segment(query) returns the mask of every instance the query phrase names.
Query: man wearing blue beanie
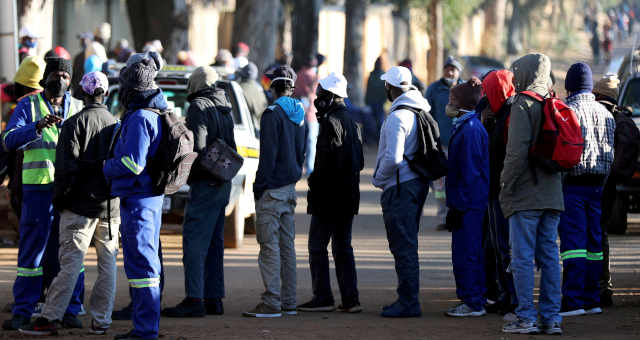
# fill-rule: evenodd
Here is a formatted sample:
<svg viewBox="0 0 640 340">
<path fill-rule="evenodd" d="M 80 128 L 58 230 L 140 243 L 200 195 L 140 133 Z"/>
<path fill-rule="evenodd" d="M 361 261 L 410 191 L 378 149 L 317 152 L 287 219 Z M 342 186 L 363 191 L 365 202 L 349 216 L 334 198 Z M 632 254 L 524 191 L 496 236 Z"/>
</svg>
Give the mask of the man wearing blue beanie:
<svg viewBox="0 0 640 340">
<path fill-rule="evenodd" d="M 601 243 L 602 231 L 600 223 L 602 190 L 605 181 L 610 171 L 614 156 L 614 140 L 615 122 L 613 117 L 607 109 L 595 100 L 595 96 L 591 93 L 593 86 L 591 67 L 584 63 L 577 63 L 571 66 L 566 76 L 565 87 L 568 93 L 567 104 L 577 115 L 585 142 L 584 151 L 578 164 L 568 172 L 563 184 L 565 211 L 561 217 L 559 227 L 561 257 L 563 264 L 562 306 L 560 315 L 567 316 L 602 313 L 600 301 L 598 280 L 601 274 L 603 255 Z"/>
</svg>

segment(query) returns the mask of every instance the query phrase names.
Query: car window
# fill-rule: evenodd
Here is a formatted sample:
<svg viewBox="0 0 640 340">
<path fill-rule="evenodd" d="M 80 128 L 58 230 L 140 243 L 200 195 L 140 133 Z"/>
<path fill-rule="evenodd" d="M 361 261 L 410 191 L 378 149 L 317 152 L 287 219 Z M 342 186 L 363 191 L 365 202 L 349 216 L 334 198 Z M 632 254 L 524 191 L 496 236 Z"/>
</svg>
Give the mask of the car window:
<svg viewBox="0 0 640 340">
<path fill-rule="evenodd" d="M 640 78 L 634 78 L 629 81 L 622 96 L 621 107 L 631 107 L 633 116 L 640 116 Z"/>
</svg>

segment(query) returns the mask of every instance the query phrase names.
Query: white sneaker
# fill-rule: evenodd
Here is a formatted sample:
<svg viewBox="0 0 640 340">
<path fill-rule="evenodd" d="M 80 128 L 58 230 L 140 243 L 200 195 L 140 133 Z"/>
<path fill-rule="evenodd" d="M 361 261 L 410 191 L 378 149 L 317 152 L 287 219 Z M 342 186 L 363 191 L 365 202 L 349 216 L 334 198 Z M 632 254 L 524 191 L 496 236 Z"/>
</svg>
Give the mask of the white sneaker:
<svg viewBox="0 0 640 340">
<path fill-rule="evenodd" d="M 461 303 L 451 308 L 444 313 L 448 316 L 455 317 L 475 317 L 482 316 L 486 314 L 486 311 L 483 307 L 483 309 L 479 311 L 475 311 L 463 303 Z"/>
<path fill-rule="evenodd" d="M 579 316 L 587 314 L 585 313 L 587 312 L 583 309 L 575 309 L 577 310 L 572 310 L 561 312 L 560 311 L 559 315 L 564 317 L 571 316 Z"/>
<path fill-rule="evenodd" d="M 603 310 L 599 307 L 595 307 L 590 309 L 585 310 L 585 314 L 589 315 L 602 314 L 603 312 Z"/>
</svg>

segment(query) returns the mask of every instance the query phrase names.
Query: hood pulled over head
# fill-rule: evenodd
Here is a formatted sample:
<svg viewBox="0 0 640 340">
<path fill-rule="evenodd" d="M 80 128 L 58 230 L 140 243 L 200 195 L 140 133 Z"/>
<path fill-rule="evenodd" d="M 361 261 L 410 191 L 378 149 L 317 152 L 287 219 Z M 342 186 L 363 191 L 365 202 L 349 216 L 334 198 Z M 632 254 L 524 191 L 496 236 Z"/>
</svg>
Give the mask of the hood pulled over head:
<svg viewBox="0 0 640 340">
<path fill-rule="evenodd" d="M 526 55 L 513 62 L 511 69 L 514 75 L 514 80 L 513 80 L 516 92 L 528 91 L 532 91 L 545 96 L 549 91 L 551 87 L 551 63 L 549 58 L 543 54 L 536 53 Z"/>
<path fill-rule="evenodd" d="M 482 86 L 491 107 L 492 112 L 498 113 L 508 98 L 513 96 L 515 93 L 515 87 L 513 83 L 513 73 L 507 70 L 500 70 L 489 73 L 482 83 Z"/>
<path fill-rule="evenodd" d="M 391 107 L 391 111 L 395 111 L 399 106 L 407 106 L 425 111 L 426 112 L 430 112 L 431 108 L 428 102 L 422 95 L 419 90 L 413 89 L 406 92 L 394 100 Z"/>
</svg>

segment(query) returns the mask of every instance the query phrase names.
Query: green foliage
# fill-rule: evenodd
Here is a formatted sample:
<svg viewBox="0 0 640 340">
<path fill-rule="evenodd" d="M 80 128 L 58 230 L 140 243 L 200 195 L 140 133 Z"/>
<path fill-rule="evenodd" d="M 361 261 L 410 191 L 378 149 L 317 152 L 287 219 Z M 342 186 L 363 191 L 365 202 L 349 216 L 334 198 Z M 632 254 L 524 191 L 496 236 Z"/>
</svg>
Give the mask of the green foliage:
<svg viewBox="0 0 640 340">
<path fill-rule="evenodd" d="M 443 14 L 443 25 L 445 41 L 444 40 L 445 48 L 449 49 L 452 47 L 450 44 L 462 22 L 467 17 L 483 4 L 484 0 L 440 0 L 442 4 Z M 411 5 L 416 8 L 422 8 L 427 9 L 432 0 L 411 0 Z"/>
</svg>

